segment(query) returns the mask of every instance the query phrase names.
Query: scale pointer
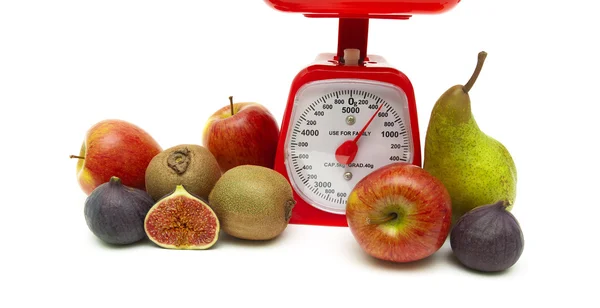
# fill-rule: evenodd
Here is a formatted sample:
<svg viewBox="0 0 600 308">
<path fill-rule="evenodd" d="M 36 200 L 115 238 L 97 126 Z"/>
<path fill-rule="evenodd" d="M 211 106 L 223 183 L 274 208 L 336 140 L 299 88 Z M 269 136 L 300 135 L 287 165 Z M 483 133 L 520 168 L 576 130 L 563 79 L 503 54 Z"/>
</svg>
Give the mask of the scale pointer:
<svg viewBox="0 0 600 308">
<path fill-rule="evenodd" d="M 371 123 L 377 115 L 385 103 L 382 103 L 359 133 L 353 140 L 348 140 L 341 144 L 337 149 L 335 153 L 336 160 L 343 165 L 347 165 L 351 163 L 354 159 L 358 151 L 358 147 L 357 143 Z"/>
</svg>

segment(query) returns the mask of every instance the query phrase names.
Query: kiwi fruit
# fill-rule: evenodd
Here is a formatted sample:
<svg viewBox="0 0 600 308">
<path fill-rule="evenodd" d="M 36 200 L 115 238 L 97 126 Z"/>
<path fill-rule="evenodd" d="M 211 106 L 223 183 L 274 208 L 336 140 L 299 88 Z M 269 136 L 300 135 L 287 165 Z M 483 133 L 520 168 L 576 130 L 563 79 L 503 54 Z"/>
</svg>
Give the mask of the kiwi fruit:
<svg viewBox="0 0 600 308">
<path fill-rule="evenodd" d="M 197 196 L 207 199 L 216 182 L 218 181 L 222 174 L 220 168 L 216 159 L 208 149 L 200 145 L 188 144 L 182 144 L 167 149 L 158 154 L 150 161 L 145 174 L 146 192 L 156 201 L 157 201 L 173 192 L 178 185 L 182 185 L 188 192 Z"/>
<path fill-rule="evenodd" d="M 291 186 L 285 177 L 272 169 L 254 165 L 243 165 L 227 170 L 217 182 L 209 196 L 209 205 L 219 218 L 222 230 L 229 235 L 237 238 L 249 240 L 270 240 L 280 235 L 286 228 L 291 217 L 293 207 L 296 203 Z"/>
</svg>

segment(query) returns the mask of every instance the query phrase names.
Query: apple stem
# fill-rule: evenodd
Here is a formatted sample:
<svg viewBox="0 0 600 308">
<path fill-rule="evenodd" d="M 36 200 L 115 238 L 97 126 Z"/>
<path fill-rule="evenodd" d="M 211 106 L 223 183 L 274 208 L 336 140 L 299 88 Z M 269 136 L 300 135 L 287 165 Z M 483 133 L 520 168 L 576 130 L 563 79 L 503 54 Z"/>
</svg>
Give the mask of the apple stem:
<svg viewBox="0 0 600 308">
<path fill-rule="evenodd" d="M 70 156 L 71 159 L 75 158 L 80 159 L 84 159 L 86 158 L 82 156 L 70 155 Z"/>
<path fill-rule="evenodd" d="M 233 96 L 229 96 L 230 105 L 231 113 L 232 117 L 234 114 L 234 109 Z"/>
<path fill-rule="evenodd" d="M 467 94 L 475 83 L 482 69 L 485 60 L 487 56 L 487 54 L 485 51 L 481 51 L 478 55 L 478 59 L 476 68 L 473 74 L 469 80 L 463 87 L 464 92 Z"/>
<path fill-rule="evenodd" d="M 386 216 L 386 217 L 379 219 L 377 219 L 369 218 L 369 224 L 382 224 L 393 220 L 399 217 L 397 213 L 391 213 Z"/>
</svg>

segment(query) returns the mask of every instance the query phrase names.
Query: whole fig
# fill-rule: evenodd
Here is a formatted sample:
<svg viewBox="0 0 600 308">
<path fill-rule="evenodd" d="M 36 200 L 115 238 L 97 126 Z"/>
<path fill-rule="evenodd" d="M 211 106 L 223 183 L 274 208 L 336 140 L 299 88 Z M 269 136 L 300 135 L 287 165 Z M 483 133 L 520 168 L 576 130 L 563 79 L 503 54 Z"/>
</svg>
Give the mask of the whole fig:
<svg viewBox="0 0 600 308">
<path fill-rule="evenodd" d="M 461 263 L 467 267 L 478 271 L 489 272 L 503 271 L 514 265 L 520 257 L 524 248 L 524 237 L 520 226 L 516 218 L 507 210 L 508 202 L 500 201 L 496 203 L 478 207 L 468 212 L 459 219 L 451 231 L 450 238 L 451 248 L 454 254 Z"/>
<path fill-rule="evenodd" d="M 110 244 L 123 245 L 134 243 L 142 239 L 146 236 L 144 228 L 144 220 L 146 215 L 154 203 L 153 199 L 144 191 L 139 189 L 130 187 L 123 185 L 119 178 L 112 176 L 110 181 L 100 185 L 88 196 L 85 202 L 84 212 L 87 225 L 92 232 L 103 241 Z"/>
</svg>

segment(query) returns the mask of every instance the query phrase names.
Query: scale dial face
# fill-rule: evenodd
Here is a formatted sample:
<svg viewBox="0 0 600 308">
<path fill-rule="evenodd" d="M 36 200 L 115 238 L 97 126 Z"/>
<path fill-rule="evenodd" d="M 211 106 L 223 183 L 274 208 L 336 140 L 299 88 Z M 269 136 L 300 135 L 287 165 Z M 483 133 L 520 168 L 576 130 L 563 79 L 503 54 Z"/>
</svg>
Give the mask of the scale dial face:
<svg viewBox="0 0 600 308">
<path fill-rule="evenodd" d="M 347 199 L 355 185 L 363 178 L 375 170 L 391 163 L 402 162 L 413 163 L 413 146 L 407 97 L 403 90 L 393 85 L 374 81 L 334 79 L 315 82 L 304 85 L 297 93 L 292 112 L 285 145 L 285 163 L 290 181 L 296 192 L 309 204 L 324 211 L 337 214 L 345 214 Z M 383 106 L 357 142 L 358 151 L 353 161 L 348 165 L 337 162 L 335 155 L 336 149 L 347 140 L 353 140 L 383 103 Z"/>
</svg>

